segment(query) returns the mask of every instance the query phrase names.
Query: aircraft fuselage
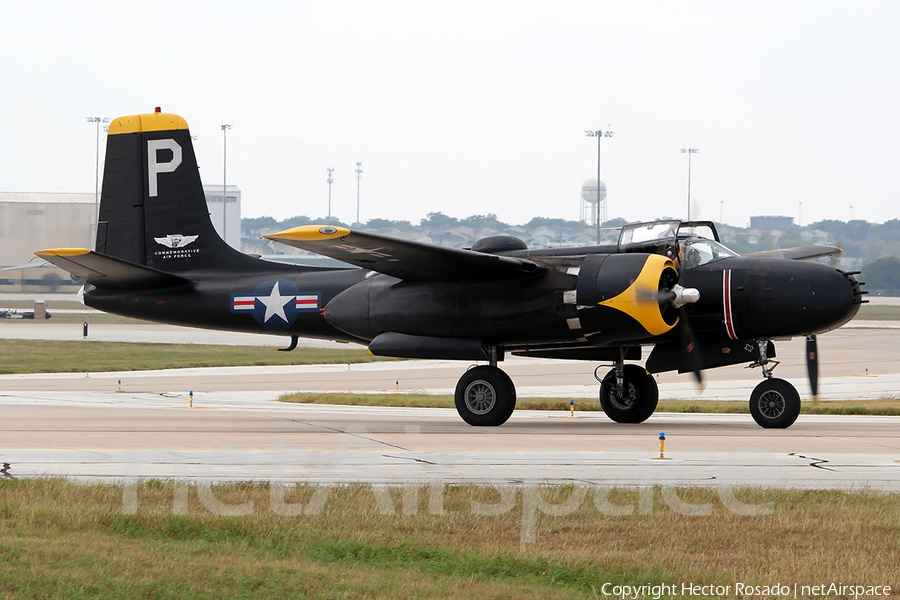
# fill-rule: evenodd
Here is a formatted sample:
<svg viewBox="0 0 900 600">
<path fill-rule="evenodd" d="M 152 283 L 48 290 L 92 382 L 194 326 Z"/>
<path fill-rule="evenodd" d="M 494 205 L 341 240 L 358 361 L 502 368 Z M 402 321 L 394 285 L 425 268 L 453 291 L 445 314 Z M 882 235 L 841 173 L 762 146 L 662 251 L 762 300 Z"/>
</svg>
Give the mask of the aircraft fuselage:
<svg viewBox="0 0 900 600">
<path fill-rule="evenodd" d="M 531 278 L 514 281 L 467 283 L 405 281 L 359 269 L 322 269 L 300 272 L 289 266 L 272 270 L 268 265 L 263 273 L 243 272 L 224 279 L 217 272 L 190 271 L 191 286 L 142 292 L 93 289 L 85 293 L 85 305 L 111 313 L 164 323 L 274 335 L 290 335 L 366 343 L 385 331 L 410 335 L 482 339 L 486 343 L 517 348 L 538 344 L 594 339 L 608 343 L 649 344 L 660 342 L 629 315 L 603 305 L 588 306 L 566 301 L 566 292 L 579 292 L 579 271 L 556 266 Z M 826 265 L 786 260 L 731 257 L 683 271 L 680 283 L 700 291 L 700 301 L 685 306 L 697 338 L 707 340 L 762 339 L 814 334 L 840 327 L 855 315 L 859 305 L 859 284 L 849 275 Z"/>
</svg>

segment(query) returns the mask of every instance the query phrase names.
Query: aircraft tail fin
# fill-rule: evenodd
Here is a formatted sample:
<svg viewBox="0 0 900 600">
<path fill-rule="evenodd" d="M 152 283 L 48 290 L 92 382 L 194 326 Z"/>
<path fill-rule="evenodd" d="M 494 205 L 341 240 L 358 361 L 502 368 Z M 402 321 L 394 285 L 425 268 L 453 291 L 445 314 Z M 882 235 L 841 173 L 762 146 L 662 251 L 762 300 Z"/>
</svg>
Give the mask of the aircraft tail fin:
<svg viewBox="0 0 900 600">
<path fill-rule="evenodd" d="M 166 272 L 175 272 L 236 266 L 258 260 L 234 250 L 219 237 L 211 222 L 187 123 L 178 115 L 157 112 L 117 118 L 111 122 L 109 129 L 96 244 L 97 253 Z"/>
<path fill-rule="evenodd" d="M 129 289 L 134 290 L 168 288 L 178 287 L 190 284 L 188 280 L 180 276 L 85 249 L 75 248 L 63 248 L 38 251 L 37 255 L 93 285 L 103 289 Z"/>
</svg>

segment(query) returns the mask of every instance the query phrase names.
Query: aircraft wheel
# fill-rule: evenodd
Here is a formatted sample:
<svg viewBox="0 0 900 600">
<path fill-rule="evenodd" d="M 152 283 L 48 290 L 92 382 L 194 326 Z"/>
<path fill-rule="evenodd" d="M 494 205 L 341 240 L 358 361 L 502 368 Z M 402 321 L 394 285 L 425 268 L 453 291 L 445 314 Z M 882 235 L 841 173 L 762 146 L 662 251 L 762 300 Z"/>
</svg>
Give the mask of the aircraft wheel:
<svg viewBox="0 0 900 600">
<path fill-rule="evenodd" d="M 466 423 L 475 426 L 499 426 L 506 422 L 515 408 L 516 397 L 514 384 L 505 372 L 496 367 L 478 366 L 467 371 L 459 380 L 455 392 L 455 403 L 458 413 Z"/>
<path fill-rule="evenodd" d="M 611 369 L 603 379 L 600 388 L 600 399 L 601 407 L 609 418 L 620 423 L 639 423 L 644 421 L 652 415 L 658 405 L 658 387 L 655 380 L 644 368 L 637 365 L 624 365 L 624 390 L 620 392 L 617 385 L 615 369 Z"/>
<path fill-rule="evenodd" d="M 793 385 L 783 379 L 772 378 L 764 380 L 756 386 L 750 397 L 750 411 L 757 424 L 764 428 L 787 428 L 794 423 L 800 411 L 800 397 Z"/>
</svg>

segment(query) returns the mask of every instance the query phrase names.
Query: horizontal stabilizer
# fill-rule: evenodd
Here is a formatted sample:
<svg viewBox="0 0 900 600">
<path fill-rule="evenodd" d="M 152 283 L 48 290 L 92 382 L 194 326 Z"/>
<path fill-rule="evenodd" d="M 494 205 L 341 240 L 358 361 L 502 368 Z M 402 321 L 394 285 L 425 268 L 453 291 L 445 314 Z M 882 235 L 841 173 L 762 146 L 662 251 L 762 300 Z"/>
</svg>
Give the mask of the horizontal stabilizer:
<svg viewBox="0 0 900 600">
<path fill-rule="evenodd" d="M 341 227 L 307 225 L 265 236 L 266 238 L 342 261 L 360 267 L 405 280 L 416 280 L 458 282 L 478 282 L 514 279 L 529 276 L 544 271 L 545 267 L 529 260 L 394 238 L 371 233 L 357 232 Z"/>
<path fill-rule="evenodd" d="M 177 287 L 190 284 L 190 281 L 185 278 L 103 254 L 80 248 L 64 248 L 38 251 L 36 255 L 71 273 L 77 277 L 101 289 L 132 289 L 139 290 Z"/>
<path fill-rule="evenodd" d="M 796 260 L 807 260 L 840 254 L 844 251 L 839 247 L 820 245 L 805 246 L 792 248 L 767 250 L 742 254 L 743 257 L 758 258 L 778 258 Z"/>
<path fill-rule="evenodd" d="M 2 271 L 24 270 L 28 269 L 41 268 L 51 268 L 55 266 L 51 263 L 46 261 L 41 261 L 43 262 L 32 264 L 22 265 L 7 267 L 2 269 Z"/>
</svg>

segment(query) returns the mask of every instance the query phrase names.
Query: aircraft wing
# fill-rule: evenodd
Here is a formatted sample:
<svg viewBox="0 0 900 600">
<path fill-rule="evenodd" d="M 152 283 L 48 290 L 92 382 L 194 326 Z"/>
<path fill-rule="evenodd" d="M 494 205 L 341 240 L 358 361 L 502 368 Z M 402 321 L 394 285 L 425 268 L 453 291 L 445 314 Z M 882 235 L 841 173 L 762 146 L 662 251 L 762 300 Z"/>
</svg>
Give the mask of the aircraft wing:
<svg viewBox="0 0 900 600">
<path fill-rule="evenodd" d="M 473 282 L 505 280 L 529 276 L 542 271 L 546 268 L 528 259 L 502 256 L 396 238 L 370 233 L 352 231 L 347 228 L 315 225 L 306 225 L 265 236 L 266 238 L 342 261 L 363 268 L 406 280 Z"/>
<path fill-rule="evenodd" d="M 819 245 L 806 246 L 784 249 L 777 249 L 760 251 L 742 254 L 743 257 L 760 258 L 779 258 L 797 260 L 805 260 L 840 254 L 844 251 L 838 247 Z"/>
<path fill-rule="evenodd" d="M 91 284 L 102 289 L 143 289 L 175 287 L 190 284 L 190 281 L 182 277 L 85 249 L 75 248 L 40 250 L 35 254 Z"/>
</svg>

